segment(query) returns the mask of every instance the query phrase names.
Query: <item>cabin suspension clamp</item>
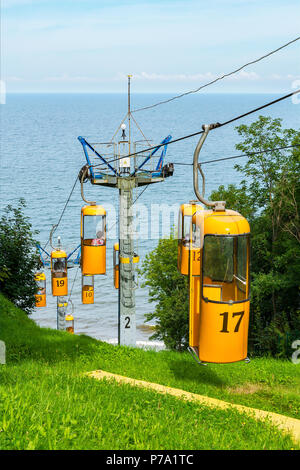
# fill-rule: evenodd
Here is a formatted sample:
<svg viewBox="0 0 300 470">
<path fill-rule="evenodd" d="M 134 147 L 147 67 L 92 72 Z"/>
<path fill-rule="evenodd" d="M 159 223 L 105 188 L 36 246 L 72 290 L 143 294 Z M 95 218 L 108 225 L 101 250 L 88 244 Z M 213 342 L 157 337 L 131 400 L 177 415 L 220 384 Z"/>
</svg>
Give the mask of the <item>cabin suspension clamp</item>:
<svg viewBox="0 0 300 470">
<path fill-rule="evenodd" d="M 209 125 L 207 125 L 203 124 L 202 127 L 203 131 L 205 131 L 207 127 L 209 131 L 215 129 L 219 127 L 221 127 L 221 123 L 217 122 L 218 123 L 213 123 Z"/>
<path fill-rule="evenodd" d="M 78 176 L 79 181 L 84 183 L 91 179 L 91 176 L 89 170 L 89 165 L 87 164 L 80 169 Z"/>
<path fill-rule="evenodd" d="M 169 163 L 165 165 L 164 164 L 162 171 L 162 175 L 164 178 L 168 177 L 173 176 L 174 170 L 174 165 L 173 163 Z"/>
<path fill-rule="evenodd" d="M 224 201 L 209 201 L 204 198 L 205 188 L 205 177 L 203 172 L 201 168 L 201 164 L 199 162 L 199 155 L 203 145 L 210 130 L 220 127 L 221 126 L 220 122 L 208 125 L 202 125 L 203 132 L 199 140 L 194 152 L 193 161 L 193 179 L 194 191 L 196 196 L 200 202 L 206 206 L 211 207 L 215 211 L 224 211 L 226 202 Z M 200 172 L 202 179 L 202 190 L 200 193 L 199 188 L 198 175 L 198 171 Z"/>
</svg>

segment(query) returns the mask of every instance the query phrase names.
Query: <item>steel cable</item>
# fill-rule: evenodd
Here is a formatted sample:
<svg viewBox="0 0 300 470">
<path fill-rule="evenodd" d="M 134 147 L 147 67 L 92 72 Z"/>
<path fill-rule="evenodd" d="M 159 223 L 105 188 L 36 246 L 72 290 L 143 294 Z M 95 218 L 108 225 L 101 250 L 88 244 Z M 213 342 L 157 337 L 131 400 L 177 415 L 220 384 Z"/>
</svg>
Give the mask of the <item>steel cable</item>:
<svg viewBox="0 0 300 470">
<path fill-rule="evenodd" d="M 246 67 L 250 65 L 254 64 L 270 56 L 288 46 L 294 43 L 300 39 L 300 36 L 274 50 L 264 55 L 259 58 L 249 62 L 240 67 L 233 71 L 218 77 L 215 79 L 201 86 L 194 90 L 189 91 L 173 97 L 169 99 L 159 102 L 149 106 L 147 106 L 133 110 L 132 113 L 138 112 L 144 110 L 150 109 L 160 105 L 168 103 L 176 99 L 178 99 L 187 95 L 199 92 L 200 90 L 213 84 L 240 71 Z"/>
</svg>

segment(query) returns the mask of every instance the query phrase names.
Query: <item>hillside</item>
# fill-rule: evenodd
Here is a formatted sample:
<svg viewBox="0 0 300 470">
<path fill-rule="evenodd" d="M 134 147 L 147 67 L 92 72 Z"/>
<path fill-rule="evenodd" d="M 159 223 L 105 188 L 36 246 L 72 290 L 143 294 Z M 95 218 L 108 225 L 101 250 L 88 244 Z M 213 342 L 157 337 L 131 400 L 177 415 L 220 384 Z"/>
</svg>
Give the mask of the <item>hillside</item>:
<svg viewBox="0 0 300 470">
<path fill-rule="evenodd" d="M 250 364 L 210 365 L 203 367 L 198 366 L 189 354 L 166 351 L 157 352 L 125 347 L 118 347 L 81 335 L 75 335 L 39 327 L 21 311 L 0 295 L 0 339 L 5 340 L 7 351 L 7 364 L 0 367 L 0 449 L 221 449 L 285 449 L 298 448 L 288 435 L 284 435 L 268 423 L 263 423 L 232 410 L 218 410 L 194 403 L 188 403 L 174 397 L 107 381 L 97 381 L 86 376 L 86 372 L 99 369 L 180 389 L 299 418 L 300 398 L 298 393 L 300 381 L 298 367 L 290 362 L 270 359 L 253 359 Z"/>
</svg>

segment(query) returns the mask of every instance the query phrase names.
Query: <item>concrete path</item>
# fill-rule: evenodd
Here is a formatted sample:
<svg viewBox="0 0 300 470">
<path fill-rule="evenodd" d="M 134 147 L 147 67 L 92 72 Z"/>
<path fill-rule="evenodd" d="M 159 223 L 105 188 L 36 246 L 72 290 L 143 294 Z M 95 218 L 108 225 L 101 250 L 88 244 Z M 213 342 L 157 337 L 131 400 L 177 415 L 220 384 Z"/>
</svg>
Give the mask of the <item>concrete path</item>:
<svg viewBox="0 0 300 470">
<path fill-rule="evenodd" d="M 159 393 L 171 395 L 181 399 L 200 403 L 206 406 L 223 409 L 235 409 L 240 412 L 248 414 L 248 415 L 260 420 L 266 420 L 278 427 L 281 431 L 289 433 L 294 441 L 299 444 L 300 440 L 300 420 L 271 412 L 248 407 L 241 405 L 229 403 L 218 399 L 213 398 L 162 385 L 145 381 L 134 379 L 100 370 L 96 370 L 88 373 L 87 375 L 99 380 L 113 380 L 122 383 L 153 390 Z"/>
</svg>

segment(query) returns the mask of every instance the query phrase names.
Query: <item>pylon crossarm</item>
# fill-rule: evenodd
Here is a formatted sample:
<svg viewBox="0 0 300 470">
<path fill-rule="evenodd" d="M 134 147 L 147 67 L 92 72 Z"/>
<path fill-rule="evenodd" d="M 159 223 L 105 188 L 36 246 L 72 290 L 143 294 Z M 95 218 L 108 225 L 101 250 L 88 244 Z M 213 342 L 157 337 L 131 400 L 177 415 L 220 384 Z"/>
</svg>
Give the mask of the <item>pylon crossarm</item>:
<svg viewBox="0 0 300 470">
<path fill-rule="evenodd" d="M 118 175 L 116 171 L 110 164 L 92 145 L 87 142 L 85 138 L 79 136 L 78 139 L 82 145 L 88 165 L 90 166 L 90 170 L 92 178 L 95 178 L 95 174 L 93 168 L 87 149 L 88 148 L 106 165 L 108 169 L 112 171 L 114 175 Z"/>
<path fill-rule="evenodd" d="M 154 173 L 158 175 L 158 177 L 161 173 L 163 160 L 166 154 L 167 149 L 167 145 L 172 138 L 172 136 L 168 135 L 145 159 L 139 166 L 137 169 L 135 169 L 131 176 L 135 176 L 136 173 L 143 168 L 143 167 L 155 154 L 162 146 L 163 144 L 162 152 L 155 170 L 154 172 L 145 170 L 143 170 L 149 173 Z"/>
</svg>

